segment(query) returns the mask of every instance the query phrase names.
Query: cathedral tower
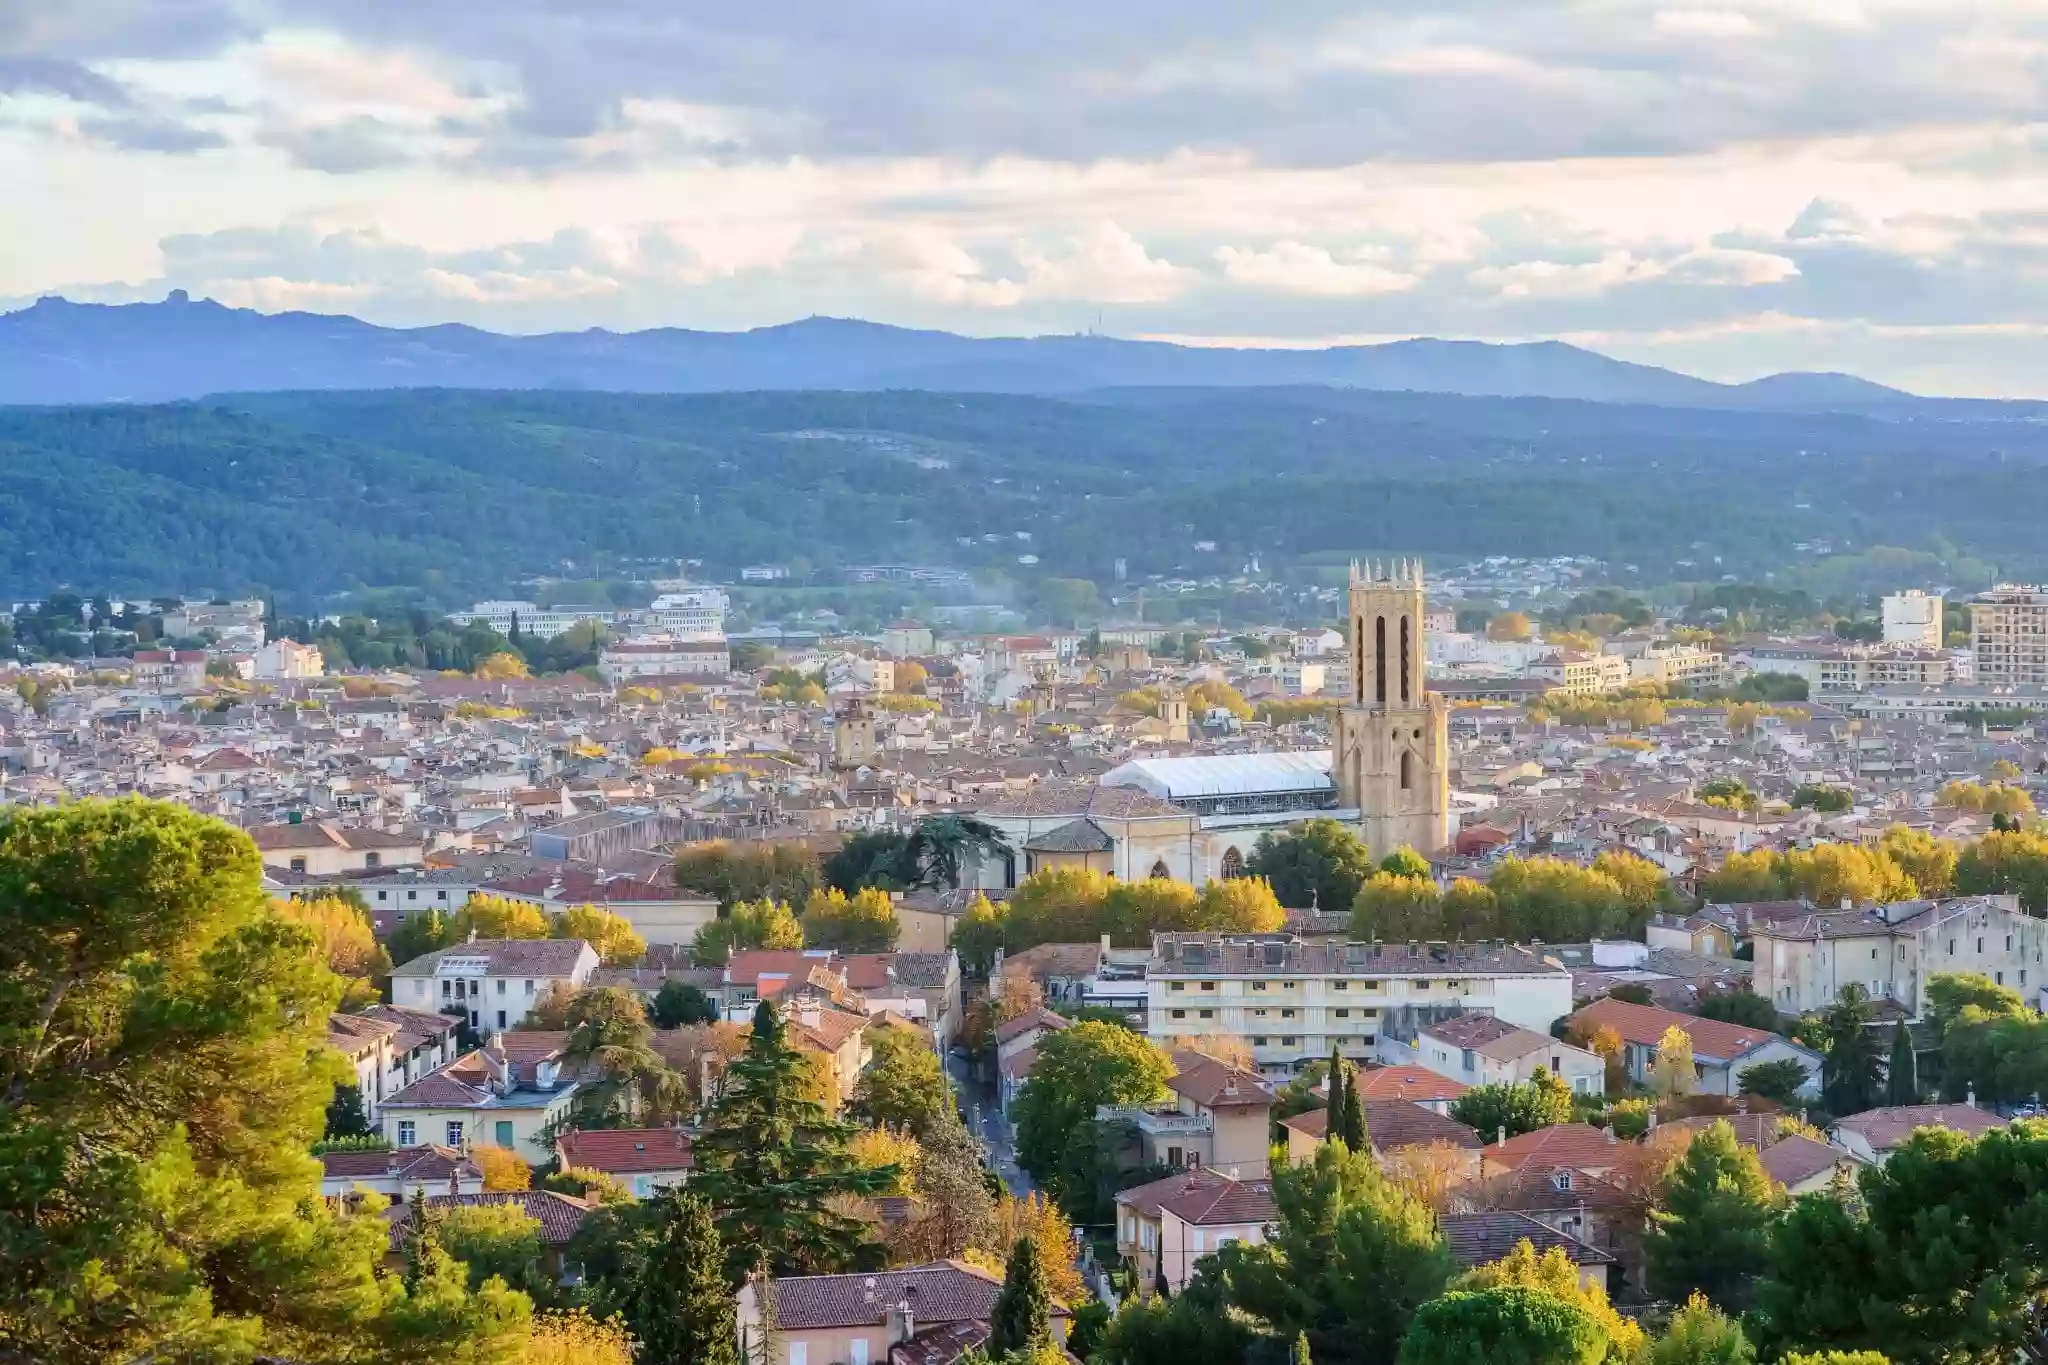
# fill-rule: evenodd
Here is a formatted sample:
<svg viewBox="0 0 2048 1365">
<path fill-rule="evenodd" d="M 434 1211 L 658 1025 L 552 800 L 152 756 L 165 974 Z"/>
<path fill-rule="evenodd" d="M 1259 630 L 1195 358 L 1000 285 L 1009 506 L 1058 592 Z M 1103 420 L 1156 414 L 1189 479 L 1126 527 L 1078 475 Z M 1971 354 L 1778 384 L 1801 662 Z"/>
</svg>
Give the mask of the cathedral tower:
<svg viewBox="0 0 2048 1365">
<path fill-rule="evenodd" d="M 1360 832 L 1377 860 L 1404 844 L 1428 856 L 1449 843 L 1447 709 L 1443 699 L 1428 692 L 1425 685 L 1425 596 L 1420 562 L 1350 566 L 1348 646 L 1351 664 L 1347 704 L 1338 710 L 1332 767 L 1340 805 L 1359 809 Z"/>
</svg>

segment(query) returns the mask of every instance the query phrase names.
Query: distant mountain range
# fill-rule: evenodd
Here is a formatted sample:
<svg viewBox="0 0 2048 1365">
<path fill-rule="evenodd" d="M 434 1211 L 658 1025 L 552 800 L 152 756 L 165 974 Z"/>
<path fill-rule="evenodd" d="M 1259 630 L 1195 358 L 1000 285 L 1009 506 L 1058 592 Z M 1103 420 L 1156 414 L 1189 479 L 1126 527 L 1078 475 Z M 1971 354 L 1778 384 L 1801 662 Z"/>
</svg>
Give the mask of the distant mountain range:
<svg viewBox="0 0 2048 1365">
<path fill-rule="evenodd" d="M 348 317 L 305 313 L 267 314 L 193 300 L 178 290 L 160 304 L 92 305 L 51 298 L 0 317 L 0 405 L 157 402 L 233 392 L 437 388 L 688 393 L 767 390 L 910 390 L 1065 395 L 1115 388 L 1326 386 L 1491 397 L 1532 397 L 1752 411 L 1864 411 L 1932 401 L 1843 374 L 1786 373 L 1735 386 L 1614 359 L 1559 342 L 1500 344 L 1425 339 L 1309 350 L 1204 348 L 1085 335 L 979 338 L 824 317 L 733 333 L 667 329 L 509 336 L 458 325 L 393 330 Z"/>
</svg>

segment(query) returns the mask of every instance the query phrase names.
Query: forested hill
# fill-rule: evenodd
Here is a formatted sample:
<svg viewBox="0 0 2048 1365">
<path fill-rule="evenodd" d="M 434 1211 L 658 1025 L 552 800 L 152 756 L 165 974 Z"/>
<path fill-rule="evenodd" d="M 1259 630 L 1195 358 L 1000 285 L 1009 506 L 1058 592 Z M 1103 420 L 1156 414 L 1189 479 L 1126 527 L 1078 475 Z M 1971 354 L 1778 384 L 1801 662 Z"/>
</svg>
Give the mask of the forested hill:
<svg viewBox="0 0 2048 1365">
<path fill-rule="evenodd" d="M 50 298 L 0 317 L 0 403 L 155 402 L 227 392 L 435 387 L 676 393 L 766 390 L 915 390 L 1059 394 L 1138 384 L 1209 387 L 1320 384 L 1379 390 L 1783 410 L 1870 409 L 1923 404 L 1904 393 L 1843 375 L 1783 374 L 1740 385 L 1719 384 L 1660 368 L 1624 362 L 1561 343 L 1496 344 L 1425 339 L 1316 349 L 1209 348 L 1088 335 L 982 338 L 823 317 L 730 333 L 669 328 L 508 336 L 456 325 L 401 329 L 379 327 L 351 317 L 306 313 L 265 314 L 174 294 L 161 304 L 91 305 Z"/>
<path fill-rule="evenodd" d="M 67 584 L 118 592 L 264 588 L 298 598 L 351 586 L 442 582 L 460 593 L 500 591 L 511 578 L 605 555 L 702 558 L 714 575 L 760 560 L 939 563 L 1111 581 L 1117 557 L 1132 572 L 1230 573 L 1254 552 L 1267 562 L 1355 553 L 1587 555 L 1639 565 L 1644 582 L 1757 574 L 1786 566 L 1796 543 L 1827 539 L 1840 548 L 1892 545 L 1974 556 L 2012 575 L 2048 569 L 2038 528 L 2048 516 L 2048 434 L 2032 423 L 1755 413 L 1312 389 L 1127 390 L 1079 402 L 1000 395 L 776 393 L 682 396 L 432 391 L 259 395 L 158 406 L 0 409 L 0 592 L 21 598 Z"/>
</svg>

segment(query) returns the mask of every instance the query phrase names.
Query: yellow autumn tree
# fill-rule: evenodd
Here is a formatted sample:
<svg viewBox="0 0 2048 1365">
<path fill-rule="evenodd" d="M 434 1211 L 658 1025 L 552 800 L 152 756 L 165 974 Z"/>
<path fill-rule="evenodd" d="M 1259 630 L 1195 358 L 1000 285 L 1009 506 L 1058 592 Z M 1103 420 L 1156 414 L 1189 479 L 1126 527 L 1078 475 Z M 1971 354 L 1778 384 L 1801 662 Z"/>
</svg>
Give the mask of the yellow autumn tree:
<svg viewBox="0 0 2048 1365">
<path fill-rule="evenodd" d="M 529 677 L 530 673 L 525 659 L 518 654 L 507 651 L 501 651 L 490 655 L 478 662 L 473 672 L 474 677 L 481 680 L 523 679 Z"/>
<path fill-rule="evenodd" d="M 1072 1226 L 1062 1211 L 1043 1194 L 1034 1192 L 1020 1199 L 1006 1193 L 998 1199 L 987 1241 L 979 1244 L 981 1250 L 1003 1262 L 1019 1239 L 1028 1237 L 1035 1243 L 1041 1268 L 1053 1297 L 1069 1304 L 1079 1304 L 1086 1289 L 1074 1262 L 1075 1250 Z"/>
<path fill-rule="evenodd" d="M 1274 932 L 1285 923 L 1285 912 L 1265 877 L 1214 878 L 1202 889 L 1197 915 L 1199 927 L 1208 930 L 1235 932 Z"/>
<path fill-rule="evenodd" d="M 892 1186 L 878 1193 L 884 1195 L 908 1195 L 912 1193 L 913 1175 L 922 1159 L 922 1150 L 915 1137 L 910 1133 L 884 1126 L 862 1129 L 847 1143 L 846 1154 L 858 1169 L 874 1171 L 891 1165 L 899 1170 Z"/>
<path fill-rule="evenodd" d="M 1673 1024 L 1661 1034 L 1651 1072 L 1652 1087 L 1661 1097 L 1674 1098 L 1690 1094 L 1697 1080 L 1691 1036 L 1685 1030 Z"/>
<path fill-rule="evenodd" d="M 486 1192 L 517 1191 L 530 1188 L 532 1171 L 529 1165 L 508 1148 L 487 1144 L 477 1144 L 470 1148 L 470 1158 L 482 1171 L 484 1188 Z"/>
<path fill-rule="evenodd" d="M 551 937 L 564 940 L 581 939 L 589 943 L 605 967 L 620 967 L 635 964 L 646 954 L 647 944 L 625 917 L 601 907 L 588 904 L 568 908 L 555 918 L 551 927 Z"/>
<path fill-rule="evenodd" d="M 455 916 L 454 929 L 456 942 L 467 940 L 472 934 L 479 939 L 544 939 L 550 936 L 547 915 L 535 905 L 485 893 L 472 895 Z"/>
<path fill-rule="evenodd" d="M 1525 1288 L 1549 1294 L 1578 1306 L 1597 1320 L 1608 1335 L 1609 1349 L 1605 1359 L 1611 1365 L 1633 1365 L 1647 1358 L 1648 1341 L 1641 1327 L 1616 1311 L 1598 1283 L 1582 1283 L 1578 1269 L 1561 1249 L 1555 1246 L 1538 1257 L 1531 1242 L 1523 1239 L 1504 1259 L 1475 1267 L 1453 1282 L 1453 1290 L 1481 1290 L 1499 1288 Z"/>
</svg>

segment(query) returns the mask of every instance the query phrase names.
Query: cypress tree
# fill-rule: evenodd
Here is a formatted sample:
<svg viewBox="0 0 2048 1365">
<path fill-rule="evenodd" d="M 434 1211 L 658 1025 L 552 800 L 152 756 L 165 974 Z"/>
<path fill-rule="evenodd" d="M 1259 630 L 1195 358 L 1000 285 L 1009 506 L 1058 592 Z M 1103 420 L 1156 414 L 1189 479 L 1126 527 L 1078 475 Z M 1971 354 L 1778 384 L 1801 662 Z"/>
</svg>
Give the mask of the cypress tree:
<svg viewBox="0 0 2048 1365">
<path fill-rule="evenodd" d="M 1354 1152 L 1365 1152 L 1368 1144 L 1366 1125 L 1356 1075 L 1347 1075 L 1342 1115 L 1343 1139 L 1347 1147 Z"/>
<path fill-rule="evenodd" d="M 1018 1238 L 1009 1257 L 1004 1284 L 991 1310 L 988 1354 L 999 1359 L 1014 1352 L 1027 1358 L 1053 1344 L 1050 1323 L 1051 1297 L 1034 1238 L 1027 1236 Z"/>
<path fill-rule="evenodd" d="M 1887 1087 L 1888 1104 L 1895 1106 L 1912 1105 L 1919 1102 L 1919 1085 L 1917 1077 L 1917 1061 L 1909 1031 L 1904 1020 L 1900 1019 L 1896 1025 L 1888 1066 Z"/>
<path fill-rule="evenodd" d="M 725 1251 L 705 1201 L 674 1187 L 662 1191 L 646 1208 L 653 1236 L 635 1276 L 628 1303 L 628 1317 L 640 1348 L 636 1359 L 644 1365 L 739 1365 L 736 1304 L 725 1280 Z"/>
<path fill-rule="evenodd" d="M 1328 1077 L 1329 1093 L 1326 1128 L 1326 1141 L 1342 1140 L 1341 1124 L 1344 1107 L 1344 1074 L 1346 1065 L 1337 1047 L 1333 1044 Z"/>
<path fill-rule="evenodd" d="M 1309 1342 L 1305 1331 L 1298 1334 L 1290 1353 L 1289 1365 L 1312 1365 Z"/>
<path fill-rule="evenodd" d="M 727 1067 L 724 1089 L 694 1145 L 700 1171 L 691 1189 L 711 1204 L 727 1237 L 728 1283 L 736 1284 L 762 1254 L 775 1274 L 803 1274 L 849 1270 L 870 1242 L 869 1225 L 832 1207 L 833 1196 L 875 1197 L 887 1192 L 902 1174 L 894 1165 L 865 1171 L 848 1154 L 845 1146 L 857 1129 L 833 1117 L 809 1092 L 809 1063 L 787 1042 L 784 1021 L 772 1003 L 763 1000 L 757 1008 L 746 1052 Z"/>
</svg>

